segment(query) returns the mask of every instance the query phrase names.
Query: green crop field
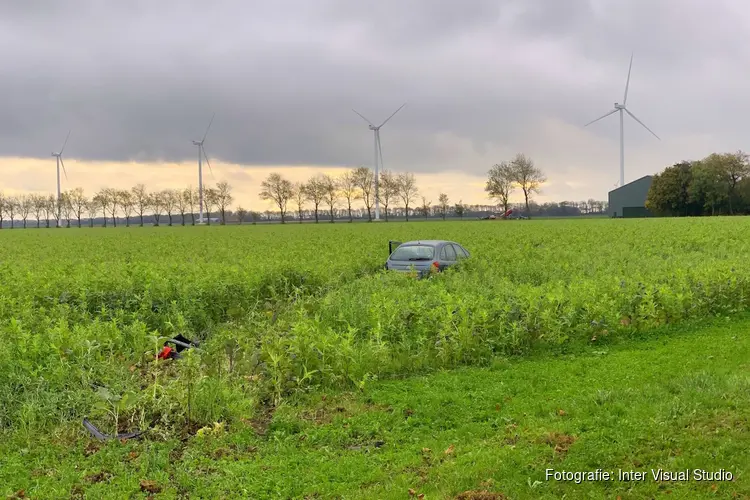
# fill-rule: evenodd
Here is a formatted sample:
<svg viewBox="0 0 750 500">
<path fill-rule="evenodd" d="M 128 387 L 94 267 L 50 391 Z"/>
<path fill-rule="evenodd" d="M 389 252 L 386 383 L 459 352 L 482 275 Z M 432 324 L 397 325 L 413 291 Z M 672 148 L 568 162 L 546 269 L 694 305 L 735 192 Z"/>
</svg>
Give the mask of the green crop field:
<svg viewBox="0 0 750 500">
<path fill-rule="evenodd" d="M 505 439 L 510 425 L 521 425 L 521 411 L 489 428 L 461 428 L 465 436 L 449 435 L 437 416 L 450 411 L 471 421 L 485 414 L 476 401 L 500 408 L 504 379 L 496 374 L 500 360 L 524 412 L 540 412 L 535 398 L 580 408 L 573 421 L 579 430 L 597 420 L 590 405 L 575 402 L 579 394 L 596 389 L 604 405 L 609 389 L 585 386 L 631 369 L 641 373 L 616 400 L 611 417 L 644 418 L 642 435 L 654 440 L 659 426 L 648 418 L 666 393 L 673 412 L 697 411 L 692 402 L 707 398 L 700 382 L 669 392 L 638 396 L 639 385 L 674 372 L 684 379 L 695 375 L 715 341 L 737 340 L 736 348 L 720 348 L 731 371 L 706 372 L 727 419 L 744 431 L 716 443 L 748 442 L 748 371 L 746 330 L 697 335 L 693 347 L 687 333 L 645 365 L 627 351 L 605 368 L 595 353 L 648 343 L 671 328 L 741 317 L 750 304 L 750 218 L 707 218 L 691 219 L 481 221 L 413 223 L 39 229 L 0 230 L 0 494 L 52 498 L 82 495 L 125 497 L 150 489 L 166 497 L 188 494 L 211 497 L 318 496 L 406 498 L 420 483 L 428 498 L 453 497 L 464 490 L 500 491 L 512 498 L 572 495 L 579 487 L 596 495 L 615 492 L 598 486 L 544 483 L 545 451 L 563 447 L 580 471 L 631 463 L 591 447 L 576 460 L 573 440 L 548 447 L 534 438 L 531 425 L 517 439 L 531 443 L 517 454 L 481 455 L 488 438 Z M 383 271 L 389 240 L 433 239 L 451 239 L 464 245 L 473 256 L 456 268 L 423 280 Z M 406 458 L 416 447 L 436 450 L 458 438 L 475 446 L 479 462 L 430 467 Z M 581 376 L 561 395 L 548 385 L 524 388 L 514 370 L 533 378 L 528 365 L 564 378 L 569 355 L 594 356 L 596 370 L 582 361 L 575 369 Z M 432 416 L 414 430 L 395 429 L 401 424 L 369 416 L 376 409 L 408 404 L 410 390 Z M 592 443 L 615 450 L 629 461 L 640 445 L 633 420 L 621 430 L 610 420 Z M 94 445 L 80 423 L 85 416 L 106 432 L 149 429 L 144 440 Z M 180 333 L 201 340 L 201 347 L 175 362 L 155 358 L 166 338 Z M 465 386 L 477 400 L 454 394 L 464 409 L 441 408 L 420 380 L 431 380 L 441 395 Z M 675 487 L 687 497 L 730 492 L 723 483 L 718 489 Z M 724 467 L 749 467 L 741 452 L 727 447 Z M 732 493 L 749 495 L 748 478 L 735 469 Z M 476 464 L 503 471 L 508 484 L 484 480 L 492 474 Z M 674 447 L 644 453 L 654 466 Z M 395 433 L 383 449 L 377 444 L 385 427 Z M 649 498 L 658 493 L 652 483 L 634 491 Z M 323 422 L 311 432 L 305 430 L 318 411 Z M 686 452 L 701 445 L 675 437 Z M 337 407 L 352 420 L 330 417 Z M 237 453 L 238 445 L 255 452 Z"/>
</svg>

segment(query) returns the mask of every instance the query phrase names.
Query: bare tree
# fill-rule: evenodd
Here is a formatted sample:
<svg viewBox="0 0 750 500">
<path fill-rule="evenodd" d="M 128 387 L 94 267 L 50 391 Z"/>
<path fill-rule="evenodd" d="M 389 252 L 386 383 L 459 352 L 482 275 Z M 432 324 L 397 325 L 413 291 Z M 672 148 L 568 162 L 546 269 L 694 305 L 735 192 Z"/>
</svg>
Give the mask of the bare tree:
<svg viewBox="0 0 750 500">
<path fill-rule="evenodd" d="M 24 230 L 27 226 L 27 220 L 29 215 L 32 210 L 33 206 L 33 199 L 28 195 L 22 195 L 19 199 L 18 207 L 19 213 L 22 219 Z"/>
<path fill-rule="evenodd" d="M 206 216 L 206 223 L 210 226 L 210 215 L 213 210 L 218 204 L 218 191 L 214 188 L 204 188 L 204 208 Z"/>
<path fill-rule="evenodd" d="M 68 192 L 62 192 L 60 199 L 61 208 L 61 212 L 66 221 L 66 227 L 69 228 L 71 227 L 71 221 L 73 214 L 73 206 Z M 53 195 L 48 196 L 48 204 L 54 212 L 54 205 L 57 201 Z M 48 217 L 48 226 L 49 224 L 49 214 Z"/>
<path fill-rule="evenodd" d="M 459 202 L 455 204 L 454 210 L 456 214 L 457 215 L 462 219 L 463 219 L 466 209 L 466 205 L 463 204 L 461 199 Z"/>
<path fill-rule="evenodd" d="M 65 206 L 65 201 L 63 197 L 63 193 L 61 193 L 60 200 L 58 201 L 55 195 L 47 195 L 44 199 L 43 208 L 45 213 L 46 227 L 49 228 L 51 224 L 50 221 L 56 216 L 61 218 L 66 217 Z M 55 220 L 55 226 L 57 226 L 57 220 Z"/>
<path fill-rule="evenodd" d="M 190 212 L 191 217 L 192 225 L 195 225 L 195 216 L 196 208 L 199 202 L 198 191 L 191 186 L 189 186 L 183 191 L 182 196 L 186 205 Z"/>
<path fill-rule="evenodd" d="M 90 223 L 90 227 L 94 228 L 94 220 L 98 214 L 99 208 L 99 200 L 94 196 L 91 200 L 86 203 L 86 207 L 89 217 Z"/>
<path fill-rule="evenodd" d="M 326 174 L 321 177 L 322 183 L 323 197 L 325 202 L 329 208 L 330 222 L 334 224 L 334 212 L 335 206 L 339 199 L 339 194 L 337 182 L 332 176 Z"/>
<path fill-rule="evenodd" d="M 144 226 L 144 216 L 150 205 L 151 197 L 147 191 L 144 184 L 138 184 L 132 188 L 131 191 L 135 205 L 136 211 L 140 219 L 140 226 Z"/>
<path fill-rule="evenodd" d="M 349 218 L 349 222 L 353 222 L 352 209 L 352 202 L 361 198 L 357 185 L 354 173 L 353 171 L 347 171 L 338 178 L 338 186 L 341 193 L 347 203 L 347 209 Z"/>
<path fill-rule="evenodd" d="M 248 213 L 248 211 L 241 206 L 238 206 L 235 213 L 236 213 L 238 219 L 238 223 L 241 225 Z"/>
<path fill-rule="evenodd" d="M 321 174 L 317 174 L 310 179 L 305 186 L 307 199 L 313 203 L 315 223 L 319 223 L 319 206 L 324 201 L 326 194 L 326 188 L 327 180 L 325 175 Z"/>
<path fill-rule="evenodd" d="M 488 173 L 488 180 L 486 181 L 485 190 L 490 198 L 497 199 L 499 203 L 503 206 L 503 211 L 507 213 L 510 202 L 510 197 L 513 191 L 515 175 L 513 167 L 509 162 L 502 162 L 493 166 Z"/>
<path fill-rule="evenodd" d="M 389 213 L 389 207 L 393 205 L 392 203 L 397 196 L 398 190 L 398 184 L 396 176 L 389 170 L 384 170 L 380 172 L 379 187 L 379 199 L 380 203 L 383 207 L 386 222 L 388 221 Z"/>
<path fill-rule="evenodd" d="M 5 199 L 5 209 L 10 221 L 10 227 L 12 230 L 15 226 L 15 215 L 17 214 L 20 203 L 20 200 L 16 197 L 9 197 Z"/>
<path fill-rule="evenodd" d="M 173 213 L 177 205 L 177 197 L 179 196 L 174 190 L 170 189 L 166 189 L 161 192 L 161 198 L 163 201 L 163 207 L 167 214 L 168 218 L 168 226 L 172 226 L 172 221 Z"/>
<path fill-rule="evenodd" d="M 31 206 L 37 222 L 37 228 L 41 227 L 40 226 L 40 221 L 44 212 L 45 207 L 46 203 L 46 197 L 43 195 L 36 194 L 32 194 L 28 196 Z"/>
<path fill-rule="evenodd" d="M 109 213 L 111 214 L 113 221 L 113 227 L 116 227 L 117 223 L 117 213 L 120 206 L 120 201 L 119 190 L 112 188 L 106 188 L 105 191 L 108 202 Z M 105 217 L 106 220 L 106 214 Z"/>
<path fill-rule="evenodd" d="M 282 223 L 285 223 L 285 218 L 288 201 L 293 197 L 293 185 L 289 180 L 285 179 L 278 173 L 271 173 L 261 184 L 262 189 L 260 193 L 261 199 L 274 201 L 280 210 Z"/>
<path fill-rule="evenodd" d="M 226 211 L 231 205 L 234 199 L 231 193 L 232 189 L 228 182 L 224 181 L 220 181 L 217 185 L 216 191 L 217 193 L 217 203 L 221 218 L 221 224 L 225 226 L 226 220 Z"/>
<path fill-rule="evenodd" d="M 101 208 L 104 218 L 104 227 L 107 227 L 107 223 L 109 208 L 111 203 L 110 196 L 110 190 L 106 188 L 101 190 L 95 195 L 93 199 L 100 210 Z"/>
<path fill-rule="evenodd" d="M 416 180 L 413 174 L 408 172 L 397 175 L 398 196 L 399 196 L 404 204 L 405 210 L 406 220 L 408 223 L 409 217 L 409 204 L 415 199 L 418 194 L 418 190 L 416 184 Z"/>
<path fill-rule="evenodd" d="M 513 174 L 513 182 L 517 183 L 521 188 L 524 194 L 526 210 L 526 216 L 530 218 L 529 201 L 532 194 L 540 192 L 541 184 L 546 183 L 546 178 L 542 171 L 534 165 L 534 161 L 519 152 L 510 164 Z"/>
<path fill-rule="evenodd" d="M 130 223 L 130 219 L 133 213 L 136 204 L 134 196 L 132 192 L 128 190 L 120 190 L 117 192 L 117 196 L 120 202 L 121 207 L 126 220 L 126 227 L 129 227 Z"/>
<path fill-rule="evenodd" d="M 79 229 L 82 225 L 81 219 L 84 212 L 87 208 L 87 200 L 85 196 L 82 188 L 78 187 L 72 190 L 67 192 L 67 196 L 70 201 L 73 213 L 76 217 L 78 222 Z"/>
<path fill-rule="evenodd" d="M 427 218 L 430 214 L 430 210 L 431 200 L 427 200 L 425 196 L 421 196 L 422 202 L 421 211 L 424 217 Z"/>
<path fill-rule="evenodd" d="M 154 192 L 149 195 L 148 205 L 151 209 L 153 213 L 154 226 L 159 226 L 160 218 L 163 213 L 165 207 L 164 192 Z"/>
<path fill-rule="evenodd" d="M 4 219 L 6 212 L 7 208 L 6 210 L 7 199 L 4 194 L 0 191 L 0 229 L 3 229 Z"/>
<path fill-rule="evenodd" d="M 372 221 L 372 208 L 375 179 L 373 171 L 367 167 L 358 167 L 353 171 L 354 181 L 356 186 L 360 191 L 360 197 L 363 201 L 368 214 L 368 221 Z"/>
<path fill-rule="evenodd" d="M 449 199 L 447 193 L 439 193 L 439 203 L 438 207 L 439 213 L 444 221 L 446 218 L 449 206 Z"/>
<path fill-rule="evenodd" d="M 175 193 L 175 197 L 176 207 L 181 217 L 181 225 L 185 227 L 185 218 L 188 208 L 188 200 L 185 195 L 185 190 L 176 190 Z"/>
<path fill-rule="evenodd" d="M 297 207 L 298 211 L 299 223 L 301 224 L 303 220 L 303 208 L 304 204 L 307 200 L 306 184 L 301 182 L 296 182 L 293 186 L 293 197 Z"/>
</svg>

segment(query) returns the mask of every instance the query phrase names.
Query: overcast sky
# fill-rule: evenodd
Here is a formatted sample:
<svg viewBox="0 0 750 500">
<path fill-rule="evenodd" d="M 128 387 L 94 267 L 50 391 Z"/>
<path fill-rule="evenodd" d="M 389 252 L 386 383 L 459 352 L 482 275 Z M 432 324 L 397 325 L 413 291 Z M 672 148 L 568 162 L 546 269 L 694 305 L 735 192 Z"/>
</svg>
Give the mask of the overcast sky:
<svg viewBox="0 0 750 500">
<path fill-rule="evenodd" d="M 214 111 L 217 115 L 205 145 L 219 176 L 232 176 L 240 191 L 256 197 L 261 176 L 274 169 L 298 177 L 312 167 L 334 172 L 339 167 L 373 164 L 373 134 L 352 107 L 378 124 L 403 103 L 409 102 L 381 131 L 385 168 L 415 172 L 426 190 L 443 188 L 432 180 L 442 179 L 454 195 L 482 202 L 481 180 L 492 165 L 523 151 L 549 176 L 543 199 L 604 199 L 619 177 L 619 127 L 616 114 L 584 129 L 581 125 L 609 111 L 623 96 L 630 55 L 635 53 L 627 107 L 662 138 L 660 142 L 626 116 L 626 181 L 657 172 L 675 161 L 700 158 L 710 153 L 748 148 L 745 130 L 750 103 L 750 4 L 740 0 L 382 0 L 373 3 L 348 0 L 141 0 L 116 1 L 91 0 L 1 0 L 0 9 L 0 157 L 5 176 L 0 178 L 0 189 L 53 191 L 55 184 L 53 150 L 59 149 L 69 129 L 73 129 L 66 151 L 69 185 L 112 186 L 121 181 L 108 172 L 128 171 L 127 180 L 192 179 L 196 150 L 190 141 L 201 137 Z"/>
</svg>

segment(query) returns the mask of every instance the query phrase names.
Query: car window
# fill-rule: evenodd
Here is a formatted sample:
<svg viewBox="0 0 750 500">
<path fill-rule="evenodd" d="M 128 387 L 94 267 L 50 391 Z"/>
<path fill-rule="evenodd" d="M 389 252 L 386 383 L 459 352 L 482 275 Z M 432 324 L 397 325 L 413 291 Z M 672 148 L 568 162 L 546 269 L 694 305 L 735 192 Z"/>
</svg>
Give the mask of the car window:
<svg viewBox="0 0 750 500">
<path fill-rule="evenodd" d="M 448 261 L 456 261 L 457 257 L 456 253 L 452 245 L 445 245 L 441 252 L 441 259 Z"/>
<path fill-rule="evenodd" d="M 390 260 L 401 261 L 431 260 L 434 255 L 434 247 L 423 245 L 402 245 L 396 249 L 390 257 Z"/>
<path fill-rule="evenodd" d="M 468 253 L 459 245 L 454 244 L 453 246 L 458 258 L 463 258 L 468 257 Z"/>
</svg>

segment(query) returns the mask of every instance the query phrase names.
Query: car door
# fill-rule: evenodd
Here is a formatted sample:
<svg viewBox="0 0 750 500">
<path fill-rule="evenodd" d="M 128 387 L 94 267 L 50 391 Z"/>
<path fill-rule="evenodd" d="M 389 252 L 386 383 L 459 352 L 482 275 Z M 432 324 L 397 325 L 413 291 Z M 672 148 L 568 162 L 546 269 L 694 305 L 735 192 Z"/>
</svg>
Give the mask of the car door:
<svg viewBox="0 0 750 500">
<path fill-rule="evenodd" d="M 440 260 L 441 268 L 455 264 L 457 259 L 456 253 L 452 244 L 445 244 L 442 249 L 440 256 Z"/>
<path fill-rule="evenodd" d="M 452 244 L 453 247 L 457 257 L 457 260 L 463 260 L 461 259 L 466 258 L 470 255 L 469 254 L 464 248 L 457 244 Z"/>
</svg>

